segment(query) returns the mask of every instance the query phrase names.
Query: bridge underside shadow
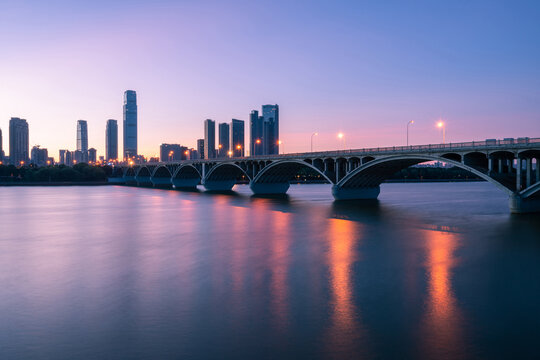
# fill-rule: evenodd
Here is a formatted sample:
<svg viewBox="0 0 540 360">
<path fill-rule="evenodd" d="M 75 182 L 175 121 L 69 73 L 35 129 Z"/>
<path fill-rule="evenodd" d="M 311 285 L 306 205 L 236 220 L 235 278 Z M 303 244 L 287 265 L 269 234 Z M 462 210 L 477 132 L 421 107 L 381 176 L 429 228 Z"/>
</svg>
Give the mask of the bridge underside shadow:
<svg viewBox="0 0 540 360">
<path fill-rule="evenodd" d="M 290 186 L 290 182 L 295 180 L 300 171 L 304 171 L 306 174 L 320 176 L 329 183 L 331 182 L 322 171 L 305 162 L 293 160 L 292 161 L 286 160 L 273 163 L 264 168 L 250 183 L 250 187 L 254 194 L 259 196 L 278 195 L 285 195 Z"/>
</svg>

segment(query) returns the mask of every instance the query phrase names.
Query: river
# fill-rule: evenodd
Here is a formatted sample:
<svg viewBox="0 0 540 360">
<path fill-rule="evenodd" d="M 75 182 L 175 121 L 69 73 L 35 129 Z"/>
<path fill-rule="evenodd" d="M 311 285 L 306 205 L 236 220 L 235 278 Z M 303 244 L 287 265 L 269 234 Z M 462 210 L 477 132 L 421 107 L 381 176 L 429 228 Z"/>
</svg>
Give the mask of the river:
<svg viewBox="0 0 540 360">
<path fill-rule="evenodd" d="M 522 358 L 538 356 L 540 332 L 540 216 L 509 214 L 507 196 L 488 183 L 453 183 L 383 184 L 378 203 L 362 205 L 334 203 L 328 185 L 292 185 L 286 198 L 253 198 L 247 186 L 237 186 L 232 194 L 217 194 L 116 186 L 86 187 L 0 187 L 0 359 L 165 359 L 410 358 Z"/>
</svg>

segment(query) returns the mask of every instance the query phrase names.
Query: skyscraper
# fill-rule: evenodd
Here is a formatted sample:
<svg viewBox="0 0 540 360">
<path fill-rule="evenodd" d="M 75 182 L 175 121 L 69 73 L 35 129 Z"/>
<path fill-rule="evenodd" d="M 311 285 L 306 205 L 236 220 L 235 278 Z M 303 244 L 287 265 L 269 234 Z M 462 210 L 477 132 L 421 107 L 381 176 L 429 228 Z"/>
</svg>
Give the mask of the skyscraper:
<svg viewBox="0 0 540 360">
<path fill-rule="evenodd" d="M 198 139 L 197 142 L 197 150 L 200 158 L 203 159 L 205 158 L 204 145 L 204 139 Z"/>
<path fill-rule="evenodd" d="M 76 150 L 81 151 L 82 155 L 81 162 L 88 162 L 88 129 L 86 120 L 77 120 L 77 143 Z"/>
<path fill-rule="evenodd" d="M 279 108 L 277 104 L 275 105 L 262 105 L 262 114 L 264 123 L 263 134 L 265 154 L 270 155 L 275 154 L 279 154 Z"/>
<path fill-rule="evenodd" d="M 179 144 L 160 144 L 160 162 L 175 161 L 186 160 L 187 158 L 186 152 L 188 148 Z"/>
<path fill-rule="evenodd" d="M 118 127 L 117 120 L 109 119 L 106 124 L 106 152 L 105 161 L 115 160 L 119 159 L 118 158 Z"/>
<path fill-rule="evenodd" d="M 59 152 L 59 164 L 67 165 L 66 164 L 66 153 L 70 151 L 66 150 L 60 149 Z"/>
<path fill-rule="evenodd" d="M 230 132 L 231 145 L 230 146 L 234 157 L 243 157 L 245 149 L 245 141 L 244 120 L 232 119 L 231 125 Z"/>
<path fill-rule="evenodd" d="M 210 119 L 206 119 L 204 123 L 204 149 L 205 159 L 211 159 L 216 157 L 215 150 L 215 121 Z"/>
<path fill-rule="evenodd" d="M 37 145 L 32 148 L 31 153 L 31 158 L 30 162 L 35 165 L 40 166 L 44 166 L 47 164 L 48 156 L 48 150 Z"/>
<path fill-rule="evenodd" d="M 263 155 L 264 151 L 263 138 L 263 117 L 259 117 L 259 111 L 253 110 L 250 114 L 250 156 Z"/>
<path fill-rule="evenodd" d="M 87 154 L 88 162 L 91 163 L 96 163 L 97 157 L 97 150 L 94 148 L 89 148 Z"/>
<path fill-rule="evenodd" d="M 9 130 L 10 140 L 10 153 L 9 155 L 11 164 L 16 165 L 20 165 L 28 163 L 29 159 L 29 129 L 27 121 L 24 119 L 13 117 L 10 120 Z"/>
<path fill-rule="evenodd" d="M 230 149 L 230 128 L 229 124 L 225 123 L 220 123 L 218 128 L 219 130 L 218 153 L 218 157 L 222 158 L 228 156 L 228 153 Z"/>
<path fill-rule="evenodd" d="M 132 90 L 127 90 L 124 94 L 123 117 L 123 133 L 124 155 L 125 159 L 130 157 L 137 156 L 138 152 L 137 147 L 137 109 L 136 92 Z"/>
</svg>

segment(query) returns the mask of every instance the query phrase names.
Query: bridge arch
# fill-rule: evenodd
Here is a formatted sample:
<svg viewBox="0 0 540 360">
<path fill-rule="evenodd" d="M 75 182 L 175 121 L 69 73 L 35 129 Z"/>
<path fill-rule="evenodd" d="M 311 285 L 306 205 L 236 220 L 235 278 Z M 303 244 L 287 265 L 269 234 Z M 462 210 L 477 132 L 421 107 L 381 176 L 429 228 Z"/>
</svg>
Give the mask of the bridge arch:
<svg viewBox="0 0 540 360">
<path fill-rule="evenodd" d="M 135 175 L 135 179 L 137 183 L 138 186 L 151 186 L 153 185 L 151 181 L 151 171 L 148 167 L 144 166 L 138 168 Z"/>
<path fill-rule="evenodd" d="M 172 176 L 171 172 L 167 166 L 163 165 L 158 165 L 153 171 L 151 177 L 151 181 L 154 186 L 155 187 L 159 187 L 170 188 L 172 185 Z"/>
<path fill-rule="evenodd" d="M 191 189 L 195 188 L 201 181 L 202 177 L 198 169 L 194 165 L 190 164 L 185 164 L 187 165 L 182 165 L 177 168 L 172 175 L 171 181 L 175 188 L 180 189 Z"/>
<path fill-rule="evenodd" d="M 288 159 L 273 162 L 262 169 L 253 179 L 250 184 L 250 187 L 255 194 L 284 194 L 288 189 L 290 184 L 289 183 L 301 169 L 307 169 L 323 177 L 327 182 L 332 184 L 333 182 L 326 174 L 313 165 L 301 160 Z"/>
<path fill-rule="evenodd" d="M 245 170 L 237 164 L 233 162 L 228 162 L 226 163 L 219 163 L 212 167 L 205 176 L 202 181 L 206 189 L 212 191 L 230 191 L 235 184 L 236 184 L 239 177 L 244 176 L 248 181 L 252 179 Z"/>
<path fill-rule="evenodd" d="M 356 199 L 376 199 L 380 191 L 380 184 L 385 180 L 398 171 L 423 162 L 434 161 L 444 162 L 463 169 L 491 183 L 509 195 L 513 195 L 513 191 L 495 179 L 489 176 L 485 173 L 475 168 L 453 160 L 437 156 L 427 155 L 409 155 L 405 156 L 389 156 L 378 158 L 362 165 L 348 174 L 335 185 L 332 191 L 334 196 L 337 200 Z"/>
</svg>

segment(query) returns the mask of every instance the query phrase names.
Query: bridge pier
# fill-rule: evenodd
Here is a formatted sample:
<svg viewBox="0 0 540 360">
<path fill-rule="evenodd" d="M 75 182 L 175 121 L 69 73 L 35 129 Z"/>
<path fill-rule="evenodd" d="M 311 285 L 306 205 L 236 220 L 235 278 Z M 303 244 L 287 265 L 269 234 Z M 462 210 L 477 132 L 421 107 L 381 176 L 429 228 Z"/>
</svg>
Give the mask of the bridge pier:
<svg viewBox="0 0 540 360">
<path fill-rule="evenodd" d="M 151 181 L 154 187 L 161 188 L 169 188 L 172 186 L 171 179 L 172 178 L 164 177 L 153 177 L 152 176 Z"/>
<path fill-rule="evenodd" d="M 149 176 L 136 176 L 135 179 L 137 183 L 137 186 L 152 187 L 153 185 L 151 181 L 151 177 Z"/>
<path fill-rule="evenodd" d="M 336 185 L 332 185 L 332 194 L 336 200 L 372 200 L 377 199 L 380 192 L 380 186 L 365 188 L 366 187 L 356 188 L 349 188 L 339 187 Z"/>
<path fill-rule="evenodd" d="M 511 213 L 521 214 L 522 213 L 533 213 L 540 212 L 540 198 L 536 197 L 534 198 L 528 197 L 530 198 L 522 198 L 519 194 L 515 194 L 510 196 L 509 203 Z"/>
<path fill-rule="evenodd" d="M 259 195 L 266 195 L 285 194 L 289 188 L 290 185 L 289 182 L 277 183 L 257 183 L 251 182 L 250 187 L 254 194 Z"/>
<path fill-rule="evenodd" d="M 206 190 L 213 191 L 231 191 L 233 187 L 236 183 L 236 179 L 232 179 L 230 180 L 217 180 L 203 181 L 203 186 L 204 186 Z"/>
<path fill-rule="evenodd" d="M 195 189 L 199 183 L 199 179 L 197 178 L 186 178 L 188 179 L 173 178 L 172 180 L 172 184 L 173 184 L 175 189 Z"/>
</svg>

